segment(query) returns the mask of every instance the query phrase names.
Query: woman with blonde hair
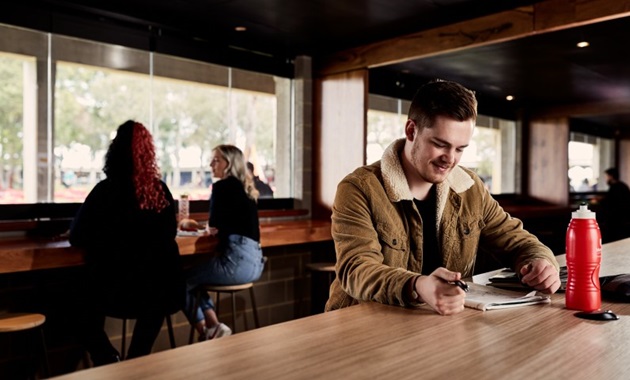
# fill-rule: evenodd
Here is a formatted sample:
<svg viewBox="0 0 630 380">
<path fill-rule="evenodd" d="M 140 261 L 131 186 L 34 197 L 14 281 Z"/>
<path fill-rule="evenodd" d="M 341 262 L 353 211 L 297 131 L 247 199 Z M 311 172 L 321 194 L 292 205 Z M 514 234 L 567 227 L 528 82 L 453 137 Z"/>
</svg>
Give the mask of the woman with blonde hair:
<svg viewBox="0 0 630 380">
<path fill-rule="evenodd" d="M 232 285 L 255 281 L 260 278 L 264 265 L 261 247 L 257 203 L 258 194 L 251 176 L 246 169 L 246 164 L 242 151 L 233 145 L 219 145 L 212 150 L 212 159 L 210 164 L 214 177 L 220 179 L 213 184 L 209 211 L 208 232 L 218 237 L 217 256 L 188 270 L 186 275 L 187 291 L 185 312 L 189 321 L 196 329 L 199 334 L 199 341 L 208 340 L 232 334 L 231 328 L 218 321 L 213 301 L 206 292 L 202 292 L 202 297 L 197 309 L 193 310 L 196 298 L 196 288 L 202 284 Z"/>
</svg>

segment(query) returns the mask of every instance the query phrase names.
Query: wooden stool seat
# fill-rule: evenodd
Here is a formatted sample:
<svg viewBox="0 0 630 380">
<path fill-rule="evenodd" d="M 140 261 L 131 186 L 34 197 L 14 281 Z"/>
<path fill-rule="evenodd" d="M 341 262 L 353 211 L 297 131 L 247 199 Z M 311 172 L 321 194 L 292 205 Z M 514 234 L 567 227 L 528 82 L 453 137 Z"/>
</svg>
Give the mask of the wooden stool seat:
<svg viewBox="0 0 630 380">
<path fill-rule="evenodd" d="M 50 373 L 46 343 L 44 334 L 43 325 L 45 323 L 46 319 L 45 315 L 37 313 L 8 313 L 6 314 L 0 314 L 0 333 L 11 333 L 34 329 L 38 329 L 41 343 L 40 348 L 43 361 L 43 373 L 44 377 L 48 378 Z"/>
<path fill-rule="evenodd" d="M 232 307 L 232 331 L 236 334 L 236 299 L 235 295 L 237 292 L 249 289 L 255 325 L 256 328 L 260 327 L 259 320 L 254 291 L 253 282 L 248 282 L 248 283 L 229 285 L 203 284 L 197 287 L 197 298 L 193 310 L 197 309 L 202 292 L 212 292 L 216 293 L 215 305 L 217 317 L 219 315 L 220 297 L 220 293 L 228 293 L 231 295 Z M 194 326 L 191 326 L 189 338 L 189 344 L 193 343 Z"/>
<path fill-rule="evenodd" d="M 44 315 L 36 313 L 11 313 L 13 314 L 0 315 L 0 332 L 7 332 L 27 330 L 43 325 L 46 319 Z"/>
<path fill-rule="evenodd" d="M 305 265 L 306 269 L 311 272 L 311 314 L 323 313 L 328 298 L 330 286 L 334 280 L 336 275 L 335 270 L 335 262 L 313 262 Z"/>
<path fill-rule="evenodd" d="M 199 286 L 199 289 L 203 289 L 209 292 L 235 292 L 248 289 L 253 287 L 253 281 L 248 283 L 232 285 L 218 285 L 206 284 Z"/>
<path fill-rule="evenodd" d="M 312 263 L 306 264 L 307 269 L 311 271 L 326 272 L 335 272 L 335 263 L 331 262 L 315 262 L 317 263 Z"/>
</svg>

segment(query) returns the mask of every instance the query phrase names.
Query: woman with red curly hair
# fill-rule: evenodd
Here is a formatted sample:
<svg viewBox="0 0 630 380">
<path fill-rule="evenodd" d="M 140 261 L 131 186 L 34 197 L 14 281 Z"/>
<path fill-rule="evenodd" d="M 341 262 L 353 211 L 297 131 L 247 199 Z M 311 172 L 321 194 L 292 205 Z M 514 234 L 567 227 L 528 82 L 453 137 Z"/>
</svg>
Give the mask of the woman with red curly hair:
<svg viewBox="0 0 630 380">
<path fill-rule="evenodd" d="M 153 140 L 149 131 L 140 123 L 130 120 L 119 126 L 118 130 L 107 151 L 103 170 L 107 177 L 94 187 L 80 208 L 72 223 L 70 231 L 70 244 L 85 249 L 86 261 L 86 276 L 84 290 L 83 315 L 80 334 L 95 366 L 120 360 L 119 353 L 112 345 L 104 330 L 105 317 L 137 319 L 127 357 L 131 358 L 150 354 L 155 340 L 160 332 L 165 316 L 180 311 L 185 290 L 176 238 L 177 229 L 176 206 L 173 197 L 166 184 L 162 181 L 156 160 Z"/>
</svg>

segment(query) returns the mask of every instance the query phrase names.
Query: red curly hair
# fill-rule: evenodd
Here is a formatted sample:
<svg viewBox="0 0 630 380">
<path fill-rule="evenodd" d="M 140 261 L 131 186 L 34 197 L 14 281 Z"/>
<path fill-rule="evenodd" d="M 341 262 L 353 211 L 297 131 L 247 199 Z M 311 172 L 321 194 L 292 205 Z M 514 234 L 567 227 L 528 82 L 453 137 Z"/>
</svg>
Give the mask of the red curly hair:
<svg viewBox="0 0 630 380">
<path fill-rule="evenodd" d="M 133 180 L 135 187 L 136 196 L 138 203 L 140 209 L 151 209 L 160 211 L 169 206 L 160 180 L 161 176 L 159 168 L 156 161 L 154 143 L 151 135 L 147 129 L 141 123 L 135 122 L 133 130 L 132 141 Z"/>
</svg>

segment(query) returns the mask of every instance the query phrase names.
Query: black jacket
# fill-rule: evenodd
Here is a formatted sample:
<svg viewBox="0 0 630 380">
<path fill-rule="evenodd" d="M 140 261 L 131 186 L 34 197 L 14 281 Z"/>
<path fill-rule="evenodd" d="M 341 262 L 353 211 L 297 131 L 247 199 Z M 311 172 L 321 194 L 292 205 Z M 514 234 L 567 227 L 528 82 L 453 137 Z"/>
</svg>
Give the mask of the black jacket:
<svg viewBox="0 0 630 380">
<path fill-rule="evenodd" d="M 178 247 L 176 241 L 177 226 L 175 202 L 166 184 L 162 183 L 170 206 L 159 212 L 138 209 L 132 187 L 115 184 L 107 178 L 94 187 L 79 210 L 71 225 L 70 244 L 85 249 L 87 272 L 85 295 L 88 301 L 93 303 L 108 316 L 134 318 L 145 313 L 174 313 L 181 309 L 185 293 L 185 284 L 183 280 Z"/>
</svg>

